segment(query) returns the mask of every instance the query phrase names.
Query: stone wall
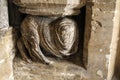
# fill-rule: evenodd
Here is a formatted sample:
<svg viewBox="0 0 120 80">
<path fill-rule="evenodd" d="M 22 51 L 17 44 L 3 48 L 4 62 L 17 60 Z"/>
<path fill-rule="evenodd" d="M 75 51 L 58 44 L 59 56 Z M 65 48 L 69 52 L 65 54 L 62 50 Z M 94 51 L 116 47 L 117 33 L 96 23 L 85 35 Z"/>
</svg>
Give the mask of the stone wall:
<svg viewBox="0 0 120 80">
<path fill-rule="evenodd" d="M 7 1 L 5 0 L 0 0 L 0 29 L 7 28 L 9 27 L 8 22 L 8 12 Z"/>
<path fill-rule="evenodd" d="M 89 60 L 83 60 L 88 64 L 87 67 L 88 71 L 91 75 L 91 79 L 89 80 L 106 80 L 108 71 L 108 65 L 110 53 L 110 47 L 112 36 L 113 24 L 113 20 L 115 8 L 115 0 L 87 0 L 87 8 L 86 21 L 85 38 L 84 48 L 84 52 L 85 58 L 87 55 L 88 59 Z"/>
<path fill-rule="evenodd" d="M 22 61 L 20 62 L 18 58 L 18 60 L 16 59 L 15 65 L 19 67 L 14 67 L 15 71 L 15 79 L 17 80 L 26 79 L 35 79 L 42 80 L 41 75 L 45 78 L 43 79 L 53 80 L 53 77 L 54 77 L 55 80 L 59 79 L 60 80 L 66 79 L 69 80 L 86 80 L 85 78 L 81 78 L 81 75 L 84 75 L 86 77 L 87 74 L 91 74 L 90 75 L 91 78 L 87 80 L 107 80 L 108 69 L 108 65 L 110 53 L 110 47 L 112 38 L 113 26 L 113 20 L 115 8 L 115 1 L 117 0 L 87 0 L 86 17 L 85 39 L 84 48 L 84 61 L 87 69 L 86 71 L 82 69 L 78 66 L 74 66 L 69 68 L 69 64 L 68 67 L 60 64 L 65 64 L 66 66 L 66 62 L 63 61 L 63 62 L 59 64 L 54 67 L 48 66 L 50 67 L 41 64 L 33 63 L 29 63 L 31 64 Z M 0 80 L 13 80 L 13 71 L 12 66 L 15 48 L 14 41 L 15 43 L 15 33 L 12 28 L 9 28 L 8 19 L 8 13 L 6 0 L 0 0 L 0 55 Z M 21 75 L 23 75 L 24 76 L 20 76 L 19 73 L 24 73 L 24 71 L 27 73 Z M 67 74 L 63 74 L 68 71 L 68 76 L 64 76 Z M 75 75 L 72 74 L 72 77 L 70 77 L 71 75 L 74 71 Z M 59 76 L 61 73 L 63 76 L 64 77 Z M 21 71 L 21 67 L 24 67 L 22 68 L 23 72 Z M 52 70 L 50 74 L 49 72 L 49 70 Z M 44 69 L 40 69 L 41 66 Z M 43 71 L 42 73 L 38 73 L 41 71 Z M 74 70 L 72 71 L 70 73 L 70 70 Z M 50 75 L 51 74 L 52 74 L 52 78 Z M 29 76 L 26 74 L 30 74 Z M 45 76 L 46 74 L 47 76 L 47 77 Z M 61 70 L 62 68 L 62 72 Z M 53 73 L 54 71 L 54 75 Z"/>
<path fill-rule="evenodd" d="M 15 50 L 15 49 L 14 47 L 16 46 L 14 45 L 15 43 L 14 44 L 15 39 L 13 33 L 14 33 L 13 29 L 9 27 L 8 16 L 8 15 L 7 0 L 0 0 L 0 80 L 11 80 L 15 79 L 13 77 L 13 66 L 12 66 L 14 54 L 13 54 Z"/>
<path fill-rule="evenodd" d="M 113 26 L 113 31 L 112 35 L 111 48 L 110 52 L 111 54 L 110 59 L 109 63 L 110 62 L 108 70 L 108 78 L 106 79 L 111 80 L 111 79 L 114 80 L 119 80 L 120 78 L 120 0 L 116 0 L 115 13 L 115 15 L 113 21 L 114 21 Z"/>
<path fill-rule="evenodd" d="M 6 30 L 0 30 L 0 80 L 13 80 L 14 79 L 13 76 L 13 68 L 12 63 L 13 65 L 14 52 L 15 54 L 14 44 L 15 38 L 13 41 L 13 36 L 14 38 L 13 34 L 12 36 L 13 32 L 12 28 L 10 28 Z"/>
</svg>

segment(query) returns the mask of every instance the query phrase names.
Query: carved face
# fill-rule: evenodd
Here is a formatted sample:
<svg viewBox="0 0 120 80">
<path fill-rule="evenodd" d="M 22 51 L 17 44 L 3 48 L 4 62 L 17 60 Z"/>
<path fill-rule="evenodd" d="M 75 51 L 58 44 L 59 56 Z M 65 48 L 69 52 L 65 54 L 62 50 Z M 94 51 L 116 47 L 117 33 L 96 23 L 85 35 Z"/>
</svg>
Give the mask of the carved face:
<svg viewBox="0 0 120 80">
<path fill-rule="evenodd" d="M 41 40 L 41 46 L 42 44 L 44 48 L 48 50 L 46 51 L 50 50 L 49 51 L 54 54 L 56 53 L 58 55 L 63 55 L 65 56 L 73 54 L 76 52 L 77 47 L 76 43 L 77 43 L 78 36 L 77 31 L 78 33 L 77 29 L 78 31 L 76 23 L 72 20 L 68 18 L 63 18 L 56 20 L 51 23 L 47 26 L 44 25 L 43 31 L 39 31 L 43 33 L 39 33 L 44 35 L 40 36 L 44 38 L 40 38 L 45 40 Z M 76 44 L 76 48 L 75 46 Z"/>
<path fill-rule="evenodd" d="M 71 49 L 75 41 L 75 39 L 74 39 L 76 36 L 76 25 L 74 21 L 70 20 L 65 18 L 65 19 L 62 20 L 55 24 L 54 29 L 55 27 L 55 35 L 57 38 L 55 39 L 58 39 L 54 41 L 59 45 L 58 48 L 59 46 L 64 49 L 63 51 L 65 51 L 65 50 L 68 51 Z"/>
</svg>

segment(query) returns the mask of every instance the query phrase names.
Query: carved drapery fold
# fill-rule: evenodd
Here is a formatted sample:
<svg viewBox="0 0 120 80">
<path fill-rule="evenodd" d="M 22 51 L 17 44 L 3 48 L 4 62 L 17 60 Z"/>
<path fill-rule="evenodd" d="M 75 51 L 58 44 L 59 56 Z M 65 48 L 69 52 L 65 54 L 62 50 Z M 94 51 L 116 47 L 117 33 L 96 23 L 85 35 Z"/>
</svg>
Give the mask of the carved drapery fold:
<svg viewBox="0 0 120 80">
<path fill-rule="evenodd" d="M 26 47 L 26 49 L 29 53 L 30 58 L 34 61 L 38 61 L 42 60 L 44 62 L 48 64 L 51 63 L 44 55 L 44 54 L 39 46 L 39 45 L 45 49 L 46 51 L 51 53 L 57 57 L 61 58 L 64 56 L 69 56 L 76 53 L 78 50 L 78 32 L 79 32 L 77 24 L 75 21 L 69 18 L 65 17 L 66 16 L 78 15 L 80 12 L 80 8 L 85 5 L 85 0 L 75 0 L 77 1 L 71 0 L 32 0 L 14 0 L 14 3 L 21 7 L 18 9 L 23 13 L 29 14 L 23 21 L 21 25 L 21 32 L 22 36 L 21 37 L 19 41 L 18 39 L 18 48 L 23 58 L 23 59 L 28 61 L 25 49 Z M 39 17 L 41 16 L 50 16 L 48 17 Z"/>
</svg>

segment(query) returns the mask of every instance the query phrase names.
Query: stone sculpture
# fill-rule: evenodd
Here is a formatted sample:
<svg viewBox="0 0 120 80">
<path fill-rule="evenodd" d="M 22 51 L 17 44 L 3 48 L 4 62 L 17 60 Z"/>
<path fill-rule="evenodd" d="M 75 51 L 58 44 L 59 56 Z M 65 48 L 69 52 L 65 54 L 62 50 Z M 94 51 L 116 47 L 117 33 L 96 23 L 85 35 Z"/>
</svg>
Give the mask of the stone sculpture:
<svg viewBox="0 0 120 80">
<path fill-rule="evenodd" d="M 18 48 L 24 60 L 29 61 L 28 57 L 29 58 L 33 61 L 41 61 L 47 64 L 51 64 L 52 63 L 49 59 L 45 57 L 43 52 L 41 51 L 41 47 L 45 49 L 48 52 L 52 54 L 57 57 L 61 58 L 64 56 L 68 56 L 73 54 L 77 52 L 78 48 L 78 28 L 77 23 L 73 20 L 65 16 L 77 15 L 81 12 L 80 11 L 79 9 L 85 4 L 85 0 L 63 0 L 14 0 L 14 3 L 19 6 L 20 6 L 20 8 L 19 10 L 23 13 L 29 14 L 28 15 L 23 21 L 21 25 L 21 38 L 17 41 Z M 29 56 L 29 57 L 26 54 L 28 50 Z"/>
</svg>

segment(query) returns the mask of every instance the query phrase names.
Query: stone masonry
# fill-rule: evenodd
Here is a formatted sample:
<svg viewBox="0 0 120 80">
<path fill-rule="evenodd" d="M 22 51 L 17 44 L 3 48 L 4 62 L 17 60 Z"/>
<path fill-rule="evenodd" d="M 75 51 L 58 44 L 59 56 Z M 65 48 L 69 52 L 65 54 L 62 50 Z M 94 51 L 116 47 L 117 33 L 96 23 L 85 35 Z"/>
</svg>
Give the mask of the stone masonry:
<svg viewBox="0 0 120 80">
<path fill-rule="evenodd" d="M 86 70 L 83 68 L 74 64 L 67 62 L 63 60 L 61 63 L 58 59 L 58 62 L 53 66 L 48 66 L 38 63 L 27 63 L 23 61 L 19 58 L 15 58 L 14 61 L 14 70 L 13 69 L 13 61 L 15 50 L 15 33 L 13 29 L 14 28 L 10 28 L 8 22 L 8 15 L 7 4 L 6 0 L 0 0 L 0 80 L 14 80 L 14 76 L 15 77 L 15 80 L 107 80 L 108 70 L 109 60 L 111 48 L 110 47 L 112 38 L 113 26 L 113 21 L 115 9 L 115 4 L 116 0 L 87 0 L 86 9 L 86 20 L 84 46 L 84 54 L 83 52 L 85 67 L 86 65 Z M 14 75 L 13 74 L 13 70 L 14 72 Z M 115 79 L 118 80 L 120 79 Z"/>
<path fill-rule="evenodd" d="M 88 63 L 87 67 L 88 71 L 91 75 L 91 79 L 89 80 L 106 80 L 108 71 L 108 65 L 110 53 L 110 47 L 112 38 L 113 22 L 114 13 L 115 7 L 115 0 L 87 0 L 87 6 L 86 21 L 85 38 L 84 48 L 84 52 L 85 56 L 89 57 L 87 58 L 89 59 L 85 62 Z"/>
<path fill-rule="evenodd" d="M 13 33 L 14 33 L 12 28 L 10 28 L 8 22 L 9 24 L 8 19 L 8 11 L 7 4 L 7 0 L 0 0 L 0 80 L 12 80 L 14 79 L 13 74 L 13 68 L 12 66 L 14 54 L 13 54 L 15 49 L 14 48 L 14 43 L 15 45 L 14 41 L 14 38 Z"/>
</svg>

